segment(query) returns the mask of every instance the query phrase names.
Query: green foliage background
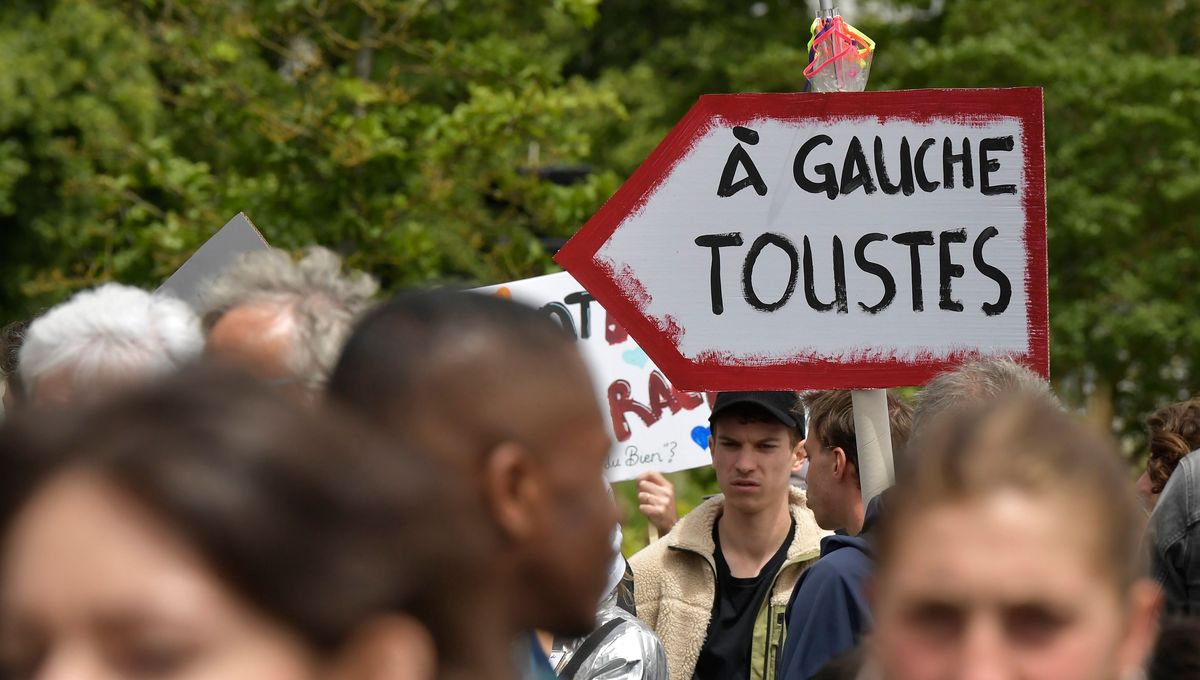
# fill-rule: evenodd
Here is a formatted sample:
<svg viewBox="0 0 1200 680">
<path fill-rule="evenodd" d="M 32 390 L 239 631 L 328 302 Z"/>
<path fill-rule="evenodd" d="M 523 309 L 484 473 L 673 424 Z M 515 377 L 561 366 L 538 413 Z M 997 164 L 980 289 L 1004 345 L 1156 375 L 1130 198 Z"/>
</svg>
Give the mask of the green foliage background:
<svg viewBox="0 0 1200 680">
<path fill-rule="evenodd" d="M 391 288 L 430 282 L 492 283 L 554 271 L 544 244 L 570 236 L 637 165 L 701 93 L 799 90 L 813 6 L 797 0 L 7 0 L 0 4 L 0 323 L 32 315 L 78 289 L 113 280 L 154 287 L 233 214 L 244 209 L 273 244 L 289 249 L 316 242 L 336 248 Z M 858 1 L 847 17 L 879 42 L 871 89 L 1037 85 L 1045 87 L 1053 374 L 1063 399 L 1126 436 L 1136 454 L 1140 418 L 1157 405 L 1199 392 L 1200 319 L 1194 301 L 1200 291 L 1200 58 L 1200 4 L 1193 0 L 1084 2 L 941 0 Z M 581 164 L 593 170 L 583 182 L 564 187 L 537 179 L 539 168 Z M 686 508 L 712 487 L 709 471 L 675 475 Z"/>
</svg>

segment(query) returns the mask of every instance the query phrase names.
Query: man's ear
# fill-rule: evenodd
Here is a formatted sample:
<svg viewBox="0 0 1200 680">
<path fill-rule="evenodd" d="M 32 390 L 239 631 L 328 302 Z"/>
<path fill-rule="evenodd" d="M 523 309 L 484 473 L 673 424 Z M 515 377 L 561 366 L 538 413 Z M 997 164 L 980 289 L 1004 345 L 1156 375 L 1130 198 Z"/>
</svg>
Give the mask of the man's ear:
<svg viewBox="0 0 1200 680">
<path fill-rule="evenodd" d="M 484 469 L 483 488 L 486 503 L 491 515 L 506 538 L 520 542 L 527 540 L 536 530 L 537 520 L 541 510 L 539 501 L 540 489 L 536 476 L 537 468 L 531 461 L 531 453 L 523 446 L 514 442 L 505 442 L 498 445 L 487 455 Z"/>
<path fill-rule="evenodd" d="M 832 447 L 830 450 L 833 455 L 834 465 L 833 473 L 835 478 L 841 480 L 849 471 L 849 462 L 844 450 L 840 447 Z"/>
<path fill-rule="evenodd" d="M 356 630 L 334 661 L 329 677 L 333 680 L 434 680 L 437 675 L 437 658 L 434 640 L 426 628 L 410 616 L 398 614 L 382 617 L 370 622 Z"/>
<path fill-rule="evenodd" d="M 801 438 L 792 450 L 793 460 L 791 470 L 794 473 L 800 470 L 806 457 L 806 451 L 804 447 L 806 440 Z"/>
<path fill-rule="evenodd" d="M 708 438 L 708 449 L 710 454 L 710 458 L 714 457 L 715 451 L 715 438 L 711 433 Z"/>
</svg>

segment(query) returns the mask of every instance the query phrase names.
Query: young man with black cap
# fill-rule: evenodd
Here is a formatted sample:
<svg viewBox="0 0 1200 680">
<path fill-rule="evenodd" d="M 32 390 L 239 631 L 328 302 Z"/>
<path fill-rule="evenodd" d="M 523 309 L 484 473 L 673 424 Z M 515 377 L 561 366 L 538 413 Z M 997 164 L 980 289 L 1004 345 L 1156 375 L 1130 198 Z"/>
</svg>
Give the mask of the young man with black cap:
<svg viewBox="0 0 1200 680">
<path fill-rule="evenodd" d="M 803 571 L 819 556 L 821 532 L 801 492 L 790 487 L 790 474 L 802 464 L 804 421 L 795 392 L 728 392 L 718 395 L 710 419 L 709 445 L 721 495 L 711 498 L 683 517 L 667 536 L 632 557 L 637 614 L 657 632 L 666 650 L 671 680 L 774 680 L 777 654 L 785 636 L 785 609 L 793 588 Z"/>
</svg>

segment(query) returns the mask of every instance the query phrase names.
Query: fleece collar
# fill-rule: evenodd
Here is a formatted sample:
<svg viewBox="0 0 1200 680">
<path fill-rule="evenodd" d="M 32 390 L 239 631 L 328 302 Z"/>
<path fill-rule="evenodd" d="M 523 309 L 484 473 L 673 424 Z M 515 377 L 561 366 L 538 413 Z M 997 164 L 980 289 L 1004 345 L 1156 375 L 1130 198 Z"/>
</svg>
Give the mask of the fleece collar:
<svg viewBox="0 0 1200 680">
<path fill-rule="evenodd" d="M 704 557 L 711 563 L 715 563 L 715 555 L 716 547 L 713 540 L 713 526 L 724 511 L 725 498 L 723 493 L 710 498 L 683 517 L 665 539 L 669 548 L 697 553 Z M 811 524 L 815 527 L 810 518 L 806 519 L 804 515 L 808 513 L 805 492 L 793 486 L 789 494 L 789 508 L 797 529 L 797 534 L 788 549 L 787 561 L 791 562 L 800 559 L 811 559 L 817 555 L 813 554 L 812 540 L 800 540 L 802 528 Z"/>
</svg>

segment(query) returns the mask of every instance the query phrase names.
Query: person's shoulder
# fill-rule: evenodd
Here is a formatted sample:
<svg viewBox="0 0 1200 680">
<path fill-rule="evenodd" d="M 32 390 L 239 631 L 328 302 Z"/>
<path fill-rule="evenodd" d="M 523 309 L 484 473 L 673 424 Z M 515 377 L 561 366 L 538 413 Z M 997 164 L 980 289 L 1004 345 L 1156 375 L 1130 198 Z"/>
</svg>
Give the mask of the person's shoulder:
<svg viewBox="0 0 1200 680">
<path fill-rule="evenodd" d="M 831 536 L 824 539 L 826 542 L 835 541 L 843 545 L 827 552 L 809 568 L 810 579 L 850 581 L 856 581 L 870 574 L 874 563 L 872 557 L 860 546 L 853 541 L 841 536 Z"/>
<path fill-rule="evenodd" d="M 660 597 L 663 586 L 663 580 L 672 569 L 666 539 L 661 539 L 650 544 L 629 558 L 628 562 L 633 575 L 634 585 L 634 597 L 639 615 L 644 614 L 642 608 Z"/>
<path fill-rule="evenodd" d="M 660 643 L 657 635 L 651 627 L 639 618 L 624 610 L 619 610 L 612 620 L 616 620 L 621 623 L 614 628 L 612 635 L 614 637 L 620 636 L 642 638 L 646 638 L 653 641 L 656 644 Z"/>
<path fill-rule="evenodd" d="M 1200 450 L 1196 450 L 1181 459 L 1170 476 L 1161 494 L 1160 499 L 1176 496 L 1182 499 L 1188 499 L 1194 507 L 1200 500 L 1200 460 Z"/>
<path fill-rule="evenodd" d="M 1175 540 L 1200 523 L 1200 450 L 1191 453 L 1182 459 L 1167 481 L 1151 515 L 1150 524 L 1152 533 L 1159 540 Z"/>
<path fill-rule="evenodd" d="M 631 677 L 667 679 L 665 650 L 659 638 L 650 626 L 636 617 L 622 611 L 616 617 L 619 622 L 606 636 L 587 661 L 576 677 L 592 677 L 592 673 L 583 673 L 584 669 L 613 669 L 617 667 L 632 671 L 636 670 L 637 675 Z"/>
<path fill-rule="evenodd" d="M 1175 469 L 1171 474 L 1163 491 L 1163 495 L 1173 486 L 1191 489 L 1194 496 L 1196 487 L 1200 486 L 1200 448 L 1181 458 Z"/>
<path fill-rule="evenodd" d="M 819 603 L 845 610 L 847 601 L 864 601 L 865 589 L 873 568 L 871 557 L 855 549 L 847 547 L 825 555 L 808 567 L 805 571 L 793 594 L 792 616 L 804 618 L 812 615 Z"/>
<path fill-rule="evenodd" d="M 660 539 L 649 544 L 630 557 L 628 560 L 636 578 L 640 569 L 654 565 L 661 564 L 666 554 L 666 539 Z"/>
</svg>

